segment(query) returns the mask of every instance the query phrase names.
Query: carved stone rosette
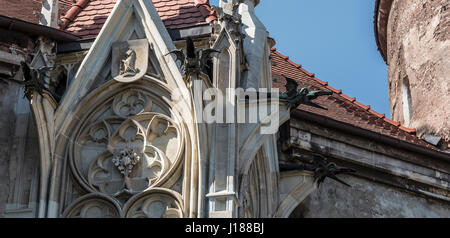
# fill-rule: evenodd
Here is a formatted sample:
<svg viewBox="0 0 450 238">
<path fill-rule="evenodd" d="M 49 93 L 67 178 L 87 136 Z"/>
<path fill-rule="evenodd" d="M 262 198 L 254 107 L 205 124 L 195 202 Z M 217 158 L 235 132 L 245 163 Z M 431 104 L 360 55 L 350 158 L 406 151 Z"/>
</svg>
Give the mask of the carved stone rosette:
<svg viewBox="0 0 450 238">
<path fill-rule="evenodd" d="M 176 178 L 172 178 L 180 168 L 184 149 L 184 130 L 175 120 L 170 117 L 170 109 L 158 100 L 153 100 L 150 94 L 138 89 L 128 89 L 98 107 L 89 117 L 80 130 L 73 144 L 70 160 L 71 168 L 75 178 L 82 187 L 92 194 L 100 194 L 93 200 L 86 199 L 77 205 L 70 205 L 64 216 L 77 217 L 91 217 L 95 214 L 102 214 L 106 217 L 121 215 L 122 211 L 111 212 L 111 206 L 106 206 L 112 200 L 119 204 L 127 204 L 131 202 L 140 202 L 133 197 L 139 196 L 143 204 L 138 208 L 132 207 L 127 217 L 182 217 L 181 200 L 171 194 L 178 194 L 172 191 L 163 195 L 155 192 L 156 187 L 170 187 Z M 153 191 L 150 197 L 143 195 L 149 191 Z M 108 199 L 98 202 L 101 196 Z"/>
</svg>

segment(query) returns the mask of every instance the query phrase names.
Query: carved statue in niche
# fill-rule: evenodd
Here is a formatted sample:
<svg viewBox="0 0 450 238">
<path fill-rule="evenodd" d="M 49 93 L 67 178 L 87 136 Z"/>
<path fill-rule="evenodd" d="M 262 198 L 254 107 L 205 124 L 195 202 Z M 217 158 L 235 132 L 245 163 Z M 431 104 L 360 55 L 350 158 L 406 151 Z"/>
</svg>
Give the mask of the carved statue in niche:
<svg viewBox="0 0 450 238">
<path fill-rule="evenodd" d="M 117 42 L 113 44 L 112 49 L 112 61 L 111 68 L 112 76 L 115 80 L 120 82 L 127 83 L 133 82 L 140 79 L 144 76 L 147 71 L 148 67 L 149 55 L 149 45 L 148 40 L 144 39 L 139 40 L 133 40 L 122 42 Z"/>
<path fill-rule="evenodd" d="M 134 76 L 139 73 L 140 70 L 136 68 L 135 69 L 136 59 L 136 53 L 133 49 L 129 48 L 123 56 L 123 58 L 121 61 L 120 66 L 120 70 L 119 75 L 123 76 L 124 77 L 130 77 Z"/>
</svg>

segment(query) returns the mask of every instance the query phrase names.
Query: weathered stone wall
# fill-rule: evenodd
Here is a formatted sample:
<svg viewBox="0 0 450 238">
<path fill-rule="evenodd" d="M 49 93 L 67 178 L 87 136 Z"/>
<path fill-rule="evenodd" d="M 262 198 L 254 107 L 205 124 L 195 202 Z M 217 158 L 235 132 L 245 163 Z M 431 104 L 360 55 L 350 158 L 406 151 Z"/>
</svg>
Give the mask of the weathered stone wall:
<svg viewBox="0 0 450 238">
<path fill-rule="evenodd" d="M 446 202 L 442 200 L 427 199 L 412 193 L 407 192 L 389 186 L 352 176 L 346 176 L 342 175 L 341 178 L 353 187 L 350 188 L 328 179 L 314 192 L 305 199 L 290 216 L 297 218 L 398 218 L 421 218 L 450 217 L 450 202 Z"/>
<path fill-rule="evenodd" d="M 30 111 L 28 99 L 23 98 L 23 89 L 12 83 L 6 84 L 2 83 L 0 89 L 0 189 L 0 217 L 33 217 L 35 213 L 35 204 L 37 197 L 38 174 L 39 164 L 39 148 L 36 128 Z"/>
<path fill-rule="evenodd" d="M 0 89 L 0 158 L 0 217 L 4 217 L 5 206 L 8 200 L 11 183 L 9 176 L 10 168 L 10 160 L 13 148 L 12 147 L 14 135 L 15 121 L 15 116 L 14 107 L 16 103 L 18 96 L 19 89 L 15 86 L 8 86 L 2 83 Z"/>
<path fill-rule="evenodd" d="M 417 128 L 420 136 L 425 134 L 442 136 L 446 141 L 450 140 L 450 111 L 449 107 L 450 101 L 450 0 L 395 0 L 390 13 L 387 33 L 388 51 L 389 90 L 392 118 L 409 127 Z"/>
</svg>

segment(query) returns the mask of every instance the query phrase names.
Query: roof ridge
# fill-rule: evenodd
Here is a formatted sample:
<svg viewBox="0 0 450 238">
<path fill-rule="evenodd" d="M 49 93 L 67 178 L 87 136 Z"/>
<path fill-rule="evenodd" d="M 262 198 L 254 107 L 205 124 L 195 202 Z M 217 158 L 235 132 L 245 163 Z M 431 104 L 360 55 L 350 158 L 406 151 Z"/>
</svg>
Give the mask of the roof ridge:
<svg viewBox="0 0 450 238">
<path fill-rule="evenodd" d="M 78 15 L 90 2 L 90 0 L 76 0 L 76 1 L 72 6 L 66 13 L 62 18 L 62 24 L 60 25 L 60 29 L 65 29 Z"/>
<path fill-rule="evenodd" d="M 60 29 L 65 29 L 69 26 L 71 22 L 73 22 L 80 13 L 92 0 L 77 0 L 61 19 L 62 22 L 60 26 Z M 198 8 L 200 13 L 204 19 L 206 23 L 209 23 L 217 19 L 217 15 L 216 11 L 212 10 L 209 0 L 189 0 L 187 1 L 192 1 L 197 8 Z"/>
<path fill-rule="evenodd" d="M 307 74 L 310 77 L 312 77 L 312 79 L 341 97 L 357 106 L 362 109 L 374 115 L 397 128 L 410 134 L 415 134 L 417 130 L 414 128 L 408 128 L 404 126 L 399 122 L 388 119 L 385 114 L 378 113 L 372 109 L 370 105 L 365 105 L 356 100 L 356 97 L 352 97 L 348 96 L 343 93 L 342 89 L 336 89 L 328 85 L 328 82 L 320 80 L 321 79 L 316 78 L 314 73 L 311 73 L 301 67 L 302 66 L 288 59 L 290 58 L 278 52 L 276 48 L 271 48 L 271 52 L 277 55 L 296 68 Z"/>
<path fill-rule="evenodd" d="M 217 15 L 216 11 L 212 10 L 211 6 L 210 5 L 210 1 L 208 0 L 194 0 L 195 5 L 198 9 L 199 7 L 200 12 L 205 19 L 206 22 L 209 23 L 217 19 Z"/>
</svg>

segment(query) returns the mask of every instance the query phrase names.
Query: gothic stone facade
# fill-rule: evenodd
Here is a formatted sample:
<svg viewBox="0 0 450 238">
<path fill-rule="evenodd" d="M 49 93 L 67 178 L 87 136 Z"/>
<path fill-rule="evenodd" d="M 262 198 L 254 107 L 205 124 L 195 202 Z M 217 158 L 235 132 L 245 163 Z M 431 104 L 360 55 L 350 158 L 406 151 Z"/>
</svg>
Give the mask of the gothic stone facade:
<svg viewBox="0 0 450 238">
<path fill-rule="evenodd" d="M 220 6 L 213 11 L 205 1 L 174 1 L 181 10 L 177 13 L 196 12 L 185 23 L 169 18 L 162 1 L 91 1 L 79 0 L 62 18 L 49 8 L 42 11 L 41 26 L 9 17 L 26 25 L 14 28 L 0 25 L 1 29 L 21 36 L 11 39 L 1 38 L 0 65 L 1 86 L 0 155 L 0 217 L 288 217 L 450 217 L 450 156 L 447 152 L 420 139 L 415 132 L 375 112 L 322 81 L 274 49 L 275 43 L 253 11 L 259 1 L 220 1 Z M 283 92 L 287 78 L 293 79 L 305 87 L 315 90 L 331 90 L 333 95 L 319 98 L 316 102 L 329 108 L 325 110 L 303 105 L 289 109 L 284 101 L 274 101 L 279 110 L 276 116 L 281 126 L 276 134 L 261 133 L 267 123 L 196 123 L 196 119 L 209 105 L 195 100 L 198 93 L 190 82 L 198 78 L 195 74 L 186 79 L 180 64 L 170 52 L 185 48 L 187 36 L 193 37 L 197 48 L 211 48 L 217 51 L 212 62 L 210 87 L 224 91 L 228 88 L 278 88 Z M 327 179 L 319 184 L 317 159 L 322 157 L 332 164 L 357 170 L 354 174 L 338 176 L 352 187 Z M 42 77 L 42 91 L 30 86 L 25 89 L 12 81 L 26 78 L 25 66 L 20 66 L 23 60 L 36 72 L 49 68 Z M 247 114 L 254 111 L 255 101 L 226 97 L 227 104 L 239 104 Z M 57 1 L 47 0 L 48 6 L 58 6 Z M 208 83 L 203 80 L 199 87 L 206 88 Z M 301 160 L 313 155 L 314 161 Z M 90 22 L 89 17 L 95 18 L 98 22 Z"/>
</svg>

